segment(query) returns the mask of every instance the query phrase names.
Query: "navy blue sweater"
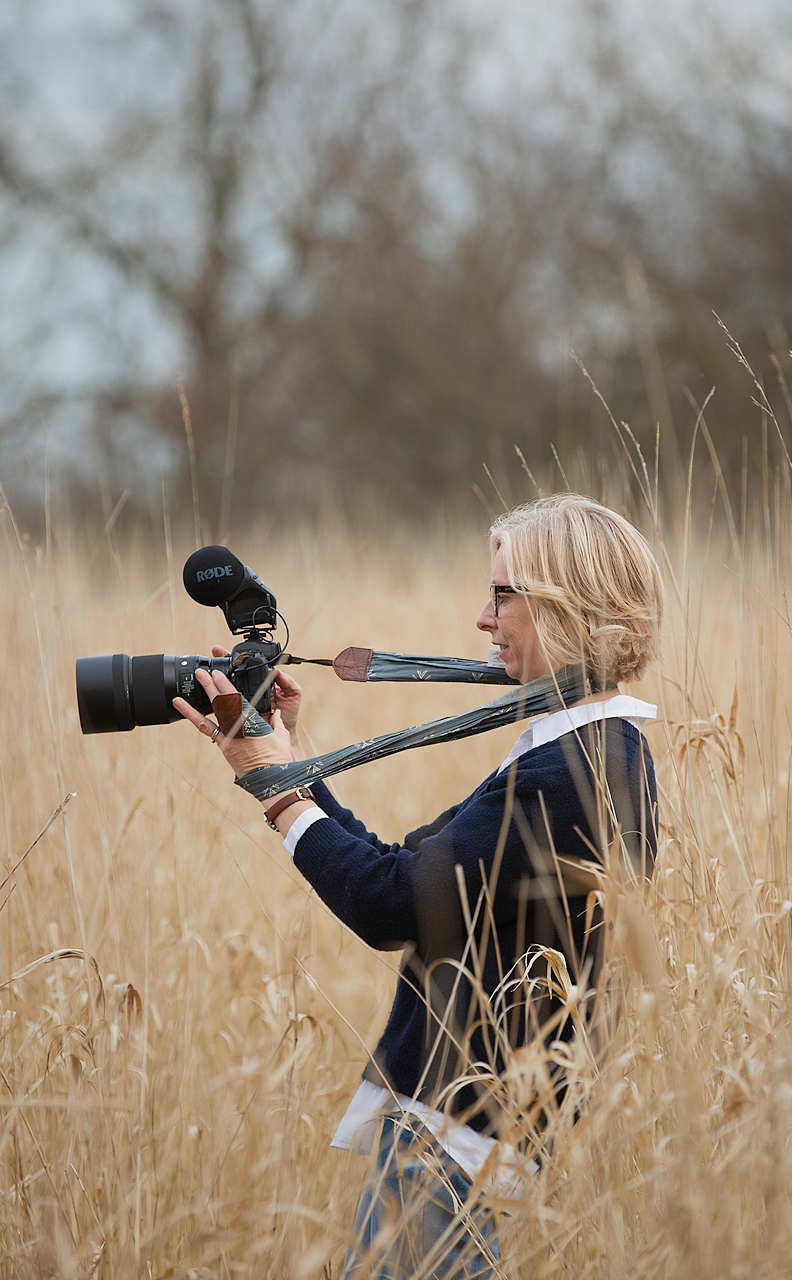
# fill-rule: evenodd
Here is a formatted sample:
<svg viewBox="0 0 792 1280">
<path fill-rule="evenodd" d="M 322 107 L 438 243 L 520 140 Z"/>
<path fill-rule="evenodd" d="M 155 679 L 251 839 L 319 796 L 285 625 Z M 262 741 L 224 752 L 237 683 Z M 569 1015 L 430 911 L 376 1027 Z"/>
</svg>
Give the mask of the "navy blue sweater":
<svg viewBox="0 0 792 1280">
<path fill-rule="evenodd" d="M 334 798 L 322 782 L 313 785 L 317 801 L 330 820 L 313 823 L 297 841 L 294 863 L 337 917 L 375 949 L 405 948 L 394 1005 L 365 1077 L 433 1105 L 473 1061 L 498 1075 L 504 1068 L 503 1045 L 493 1033 L 493 1016 L 513 1049 L 539 1033 L 559 1006 L 552 997 L 533 998 L 529 1012 L 523 983 L 507 989 L 502 980 L 532 946 L 551 947 L 564 953 L 573 983 L 583 977 L 590 988 L 601 958 L 600 917 L 586 918 L 586 894 L 568 896 L 569 922 L 553 857 L 590 861 L 613 840 L 614 815 L 634 865 L 650 875 L 656 850 L 656 792 L 653 764 L 646 740 L 626 720 L 600 721 L 525 753 L 506 771 L 489 775 L 467 799 L 406 836 L 403 844 L 384 844 Z M 451 1111 L 480 1131 L 496 1130 L 491 1090 L 468 1084 L 452 1090 Z M 461 971 L 474 972 L 474 960 L 465 951 L 468 938 L 456 867 L 460 867 L 471 915 L 482 897 L 483 876 L 491 887 L 491 912 L 482 904 L 474 927 L 484 1002 Z M 573 1028 L 551 1021 L 551 1039 L 569 1037 Z M 611 802 L 604 803 L 603 775 Z"/>
</svg>

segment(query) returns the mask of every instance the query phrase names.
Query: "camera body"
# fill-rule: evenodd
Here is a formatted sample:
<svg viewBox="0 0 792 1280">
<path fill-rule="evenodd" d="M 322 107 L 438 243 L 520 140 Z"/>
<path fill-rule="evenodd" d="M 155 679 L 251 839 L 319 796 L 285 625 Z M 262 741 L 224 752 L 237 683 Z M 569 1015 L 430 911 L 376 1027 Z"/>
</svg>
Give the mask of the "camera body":
<svg viewBox="0 0 792 1280">
<path fill-rule="evenodd" d="M 132 657 L 122 653 L 79 658 L 76 665 L 77 695 L 81 727 L 84 734 L 129 731 L 137 726 L 175 722 L 183 719 L 173 706 L 173 698 L 180 697 L 205 715 L 211 711 L 210 700 L 195 677 L 196 670 L 222 671 L 240 693 L 264 715 L 274 708 L 273 670 L 284 650 L 272 635 L 279 616 L 274 595 L 254 572 L 242 564 L 227 548 L 214 546 L 200 549 L 185 564 L 183 578 L 188 593 L 202 605 L 222 607 L 230 632 L 244 635 L 229 655 L 217 658 L 194 655 L 155 654 Z"/>
<path fill-rule="evenodd" d="M 219 671 L 225 674 L 238 691 L 263 714 L 270 714 L 274 704 L 274 688 L 269 677 L 270 669 L 275 666 L 282 650 L 276 642 L 249 638 L 236 645 L 228 656 L 216 658 L 197 656 L 173 658 L 174 670 L 172 679 L 177 691 L 173 696 L 178 696 L 207 715 L 211 709 L 209 698 L 195 678 L 195 672 L 200 666 L 210 672 Z"/>
</svg>

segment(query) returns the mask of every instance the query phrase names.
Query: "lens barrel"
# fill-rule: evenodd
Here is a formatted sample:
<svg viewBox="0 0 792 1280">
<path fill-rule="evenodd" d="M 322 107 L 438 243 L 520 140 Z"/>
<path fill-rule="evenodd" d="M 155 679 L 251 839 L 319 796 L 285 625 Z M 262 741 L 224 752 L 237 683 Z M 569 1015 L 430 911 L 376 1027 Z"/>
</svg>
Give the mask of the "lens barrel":
<svg viewBox="0 0 792 1280">
<path fill-rule="evenodd" d="M 228 670 L 229 660 L 159 654 L 130 657 L 124 653 L 76 659 L 77 694 L 81 727 L 84 734 L 128 731 L 137 726 L 171 723 L 182 719 L 171 703 L 179 695 L 205 714 L 211 709 L 209 699 L 194 678 L 196 667 Z"/>
</svg>

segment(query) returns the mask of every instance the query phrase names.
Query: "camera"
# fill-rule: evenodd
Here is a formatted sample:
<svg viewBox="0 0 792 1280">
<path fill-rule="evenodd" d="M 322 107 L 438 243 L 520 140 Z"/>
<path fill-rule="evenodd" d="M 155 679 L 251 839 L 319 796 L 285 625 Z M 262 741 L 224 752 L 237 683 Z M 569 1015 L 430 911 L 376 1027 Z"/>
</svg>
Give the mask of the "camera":
<svg viewBox="0 0 792 1280">
<path fill-rule="evenodd" d="M 231 634 L 244 636 L 228 656 L 217 658 L 194 655 L 155 654 L 133 657 L 117 654 L 78 658 L 76 665 L 77 694 L 81 729 L 84 734 L 129 731 L 137 726 L 170 723 L 183 719 L 173 706 L 173 698 L 180 697 L 205 715 L 211 711 L 210 700 L 195 677 L 199 667 L 211 672 L 223 671 L 238 691 L 264 715 L 272 710 L 274 699 L 271 671 L 283 655 L 283 647 L 272 638 L 279 616 L 274 595 L 258 576 L 223 546 L 209 546 L 196 551 L 184 564 L 183 579 L 186 590 L 199 604 L 222 607 Z"/>
</svg>

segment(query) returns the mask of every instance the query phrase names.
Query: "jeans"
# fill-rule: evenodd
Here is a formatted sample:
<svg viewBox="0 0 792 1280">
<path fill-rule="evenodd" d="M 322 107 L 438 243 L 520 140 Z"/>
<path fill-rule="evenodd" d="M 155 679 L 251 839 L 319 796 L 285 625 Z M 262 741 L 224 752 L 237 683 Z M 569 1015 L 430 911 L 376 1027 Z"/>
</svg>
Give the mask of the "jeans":
<svg viewBox="0 0 792 1280">
<path fill-rule="evenodd" d="M 355 1218 L 353 1243 L 348 1250 L 341 1280 L 465 1280 L 472 1277 L 495 1278 L 498 1255 L 496 1220 L 491 1211 L 476 1203 L 466 1204 L 472 1184 L 457 1164 L 417 1121 L 402 1117 L 385 1117 L 375 1166 L 365 1186 Z"/>
</svg>

